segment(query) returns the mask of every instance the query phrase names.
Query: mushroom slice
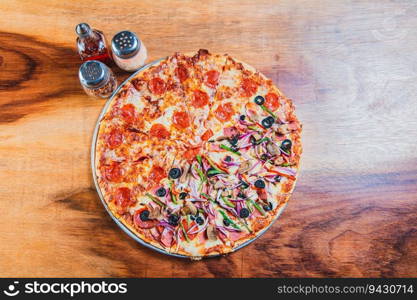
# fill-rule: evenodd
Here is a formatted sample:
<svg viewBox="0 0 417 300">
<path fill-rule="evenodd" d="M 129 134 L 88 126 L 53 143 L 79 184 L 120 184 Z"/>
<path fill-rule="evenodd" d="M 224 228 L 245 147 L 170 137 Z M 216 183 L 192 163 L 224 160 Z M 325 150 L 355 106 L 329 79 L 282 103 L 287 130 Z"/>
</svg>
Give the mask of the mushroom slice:
<svg viewBox="0 0 417 300">
<path fill-rule="evenodd" d="M 247 161 L 242 162 L 239 167 L 238 172 L 240 174 L 242 174 L 248 172 L 252 166 L 251 161 L 249 160 L 245 160 Z"/>
<path fill-rule="evenodd" d="M 196 215 L 197 213 L 197 209 L 195 205 L 190 201 L 187 201 L 185 205 L 185 206 L 189 211 L 192 215 Z"/>
<path fill-rule="evenodd" d="M 207 236 L 210 241 L 216 241 L 217 239 L 217 233 L 216 228 L 212 225 L 208 225 L 207 230 Z"/>
<path fill-rule="evenodd" d="M 214 184 L 213 188 L 217 190 L 226 188 L 226 185 L 221 181 L 219 180 Z"/>
<path fill-rule="evenodd" d="M 224 135 L 218 137 L 214 140 L 218 141 L 222 141 L 227 139 L 228 137 Z"/>
<path fill-rule="evenodd" d="M 275 156 L 280 154 L 280 150 L 278 146 L 274 143 L 273 142 L 269 142 L 266 146 L 267 149 L 269 153 L 273 156 Z"/>
<path fill-rule="evenodd" d="M 277 128 L 276 131 L 278 134 L 283 135 L 284 135 L 290 132 L 290 130 L 287 124 L 283 124 Z"/>
<path fill-rule="evenodd" d="M 157 218 L 161 217 L 161 213 L 160 208 L 156 206 L 154 207 L 151 206 L 149 209 L 149 218 L 152 219 L 159 219 Z"/>
<path fill-rule="evenodd" d="M 185 183 L 188 177 L 189 172 L 191 165 L 187 162 L 186 161 L 183 165 L 182 170 L 183 168 L 183 172 L 179 180 L 180 183 Z"/>
</svg>

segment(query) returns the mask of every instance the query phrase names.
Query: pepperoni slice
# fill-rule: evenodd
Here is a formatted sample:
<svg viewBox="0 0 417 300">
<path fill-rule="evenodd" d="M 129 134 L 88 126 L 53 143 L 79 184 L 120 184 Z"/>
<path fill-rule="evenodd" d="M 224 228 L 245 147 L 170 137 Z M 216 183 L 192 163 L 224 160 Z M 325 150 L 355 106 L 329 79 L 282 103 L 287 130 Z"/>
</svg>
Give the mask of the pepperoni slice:
<svg viewBox="0 0 417 300">
<path fill-rule="evenodd" d="M 272 111 L 274 111 L 278 109 L 280 105 L 279 100 L 279 98 L 277 94 L 273 93 L 268 93 L 265 97 L 265 106 Z"/>
<path fill-rule="evenodd" d="M 201 137 L 202 140 L 204 141 L 208 141 L 213 135 L 213 131 L 210 129 L 208 129 Z"/>
<path fill-rule="evenodd" d="M 135 106 L 132 104 L 125 104 L 121 109 L 121 115 L 124 120 L 128 123 L 133 123 L 135 119 Z"/>
<path fill-rule="evenodd" d="M 103 171 L 105 179 L 106 179 L 111 182 L 120 182 L 122 178 L 123 173 L 120 164 L 119 164 L 115 162 L 110 165 L 104 166 L 104 170 Z"/>
<path fill-rule="evenodd" d="M 162 167 L 158 166 L 153 166 L 151 170 L 150 171 L 148 179 L 153 182 L 155 183 L 159 183 L 160 181 L 161 180 L 166 177 L 166 173 L 164 169 Z"/>
<path fill-rule="evenodd" d="M 253 95 L 257 90 L 257 84 L 250 78 L 244 78 L 242 81 L 242 86 L 241 84 L 243 91 L 243 96 L 249 97 Z"/>
<path fill-rule="evenodd" d="M 187 150 L 184 154 L 184 158 L 188 161 L 192 161 L 200 151 L 200 147 L 195 147 L 197 148 L 192 148 Z"/>
<path fill-rule="evenodd" d="M 118 130 L 116 129 L 114 129 L 108 134 L 107 139 L 107 144 L 108 144 L 110 149 L 114 149 L 121 145 L 123 141 L 123 137 L 122 133 Z"/>
<path fill-rule="evenodd" d="M 189 127 L 190 123 L 190 119 L 188 113 L 184 112 L 174 112 L 172 119 L 172 121 L 174 125 L 177 129 L 184 129 Z"/>
<path fill-rule="evenodd" d="M 196 90 L 195 89 L 194 94 L 192 105 L 197 108 L 201 108 L 208 104 L 209 100 L 209 97 L 207 93 L 201 90 Z"/>
<path fill-rule="evenodd" d="M 234 111 L 231 103 L 227 103 L 223 105 L 219 105 L 215 112 L 214 112 L 216 117 L 219 121 L 224 122 L 230 120 L 234 113 Z"/>
<path fill-rule="evenodd" d="M 137 210 L 134 214 L 133 219 L 134 223 L 137 227 L 145 229 L 149 229 L 156 226 L 159 222 L 159 221 L 155 219 L 151 220 L 142 221 L 140 217 L 141 212 L 147 209 L 148 208 L 144 208 Z"/>
<path fill-rule="evenodd" d="M 150 135 L 153 137 L 161 138 L 164 139 L 169 137 L 170 136 L 170 132 L 166 129 L 164 125 L 158 123 L 154 123 L 156 124 L 153 124 L 150 130 Z"/>
<path fill-rule="evenodd" d="M 207 72 L 206 73 L 204 77 L 205 79 L 205 84 L 210 87 L 213 88 L 215 88 L 218 83 L 219 77 L 219 72 L 215 70 L 211 70 Z"/>
<path fill-rule="evenodd" d="M 187 68 L 183 65 L 179 65 L 176 69 L 175 72 L 181 83 L 183 83 L 187 78 L 188 80 L 188 72 Z"/>
<path fill-rule="evenodd" d="M 163 94 L 165 92 L 166 88 L 166 84 L 161 78 L 157 77 L 151 79 L 148 85 L 149 90 L 154 94 L 159 95 Z"/>
<path fill-rule="evenodd" d="M 118 208 L 120 208 L 123 212 L 131 203 L 131 192 L 129 188 L 125 187 L 120 187 L 115 191 L 114 198 L 116 204 Z"/>
</svg>

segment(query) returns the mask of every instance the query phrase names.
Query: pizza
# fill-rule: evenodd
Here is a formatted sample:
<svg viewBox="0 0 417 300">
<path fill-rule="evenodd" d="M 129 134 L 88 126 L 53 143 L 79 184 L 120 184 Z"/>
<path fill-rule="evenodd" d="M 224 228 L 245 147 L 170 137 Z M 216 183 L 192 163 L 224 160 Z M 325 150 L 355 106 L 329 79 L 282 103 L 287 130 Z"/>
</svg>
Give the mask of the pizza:
<svg viewBox="0 0 417 300">
<path fill-rule="evenodd" d="M 297 177 L 302 149 L 300 137 L 302 127 L 295 114 L 293 102 L 284 96 L 273 82 L 252 67 L 227 55 L 214 55 L 203 49 L 191 55 L 176 53 L 139 72 L 127 81 L 112 98 L 106 107 L 99 122 L 95 148 L 94 170 L 98 187 L 110 212 L 142 241 L 167 253 L 199 259 L 203 257 L 226 254 L 231 252 L 262 234 L 277 217 L 292 193 Z"/>
</svg>

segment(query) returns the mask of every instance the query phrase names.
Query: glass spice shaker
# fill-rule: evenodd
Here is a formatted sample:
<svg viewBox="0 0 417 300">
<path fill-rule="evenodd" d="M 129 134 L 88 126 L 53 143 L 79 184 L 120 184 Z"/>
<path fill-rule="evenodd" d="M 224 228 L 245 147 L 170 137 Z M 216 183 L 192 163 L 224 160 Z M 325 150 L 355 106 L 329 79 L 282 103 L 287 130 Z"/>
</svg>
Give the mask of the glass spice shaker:
<svg viewBox="0 0 417 300">
<path fill-rule="evenodd" d="M 114 36 L 112 40 L 111 47 L 113 55 L 113 59 L 118 66 L 122 69 L 129 72 L 134 71 L 138 69 L 143 66 L 147 58 L 147 50 L 145 46 L 135 33 L 128 31 L 121 31 Z"/>
<path fill-rule="evenodd" d="M 111 57 L 108 50 L 105 37 L 101 31 L 95 29 L 91 29 L 89 25 L 85 23 L 81 23 L 76 26 L 77 40 L 77 49 L 82 61 L 91 60 L 98 60 L 107 63 L 111 63 Z"/>
<path fill-rule="evenodd" d="M 80 67 L 79 72 L 79 76 L 80 82 L 83 87 L 85 91 L 89 96 L 101 98 L 107 98 L 111 96 L 113 92 L 117 87 L 117 80 L 113 73 L 104 63 L 95 60 L 91 60 L 83 63 Z"/>
</svg>

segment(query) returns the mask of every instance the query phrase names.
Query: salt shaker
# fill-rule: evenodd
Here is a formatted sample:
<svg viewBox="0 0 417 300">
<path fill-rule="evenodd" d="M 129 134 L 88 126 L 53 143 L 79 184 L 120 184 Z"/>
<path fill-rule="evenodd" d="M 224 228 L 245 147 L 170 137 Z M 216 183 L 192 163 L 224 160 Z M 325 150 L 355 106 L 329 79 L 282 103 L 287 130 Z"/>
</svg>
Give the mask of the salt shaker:
<svg viewBox="0 0 417 300">
<path fill-rule="evenodd" d="M 89 25 L 85 23 L 81 23 L 76 26 L 77 40 L 77 47 L 80 57 L 83 61 L 90 60 L 98 60 L 107 63 L 111 62 L 111 56 L 110 56 L 104 35 L 101 31 L 95 29 L 91 29 Z"/>
<path fill-rule="evenodd" d="M 118 66 L 122 69 L 129 72 L 134 71 L 138 69 L 143 66 L 147 57 L 147 51 L 145 46 L 135 33 L 128 31 L 121 31 L 114 36 L 112 40 L 111 47 L 113 54 L 113 59 Z"/>
<path fill-rule="evenodd" d="M 113 92 L 117 87 L 117 80 L 113 73 L 104 63 L 94 60 L 84 62 L 80 67 L 79 72 L 79 80 L 85 91 L 89 96 L 101 98 L 108 98 Z"/>
</svg>

